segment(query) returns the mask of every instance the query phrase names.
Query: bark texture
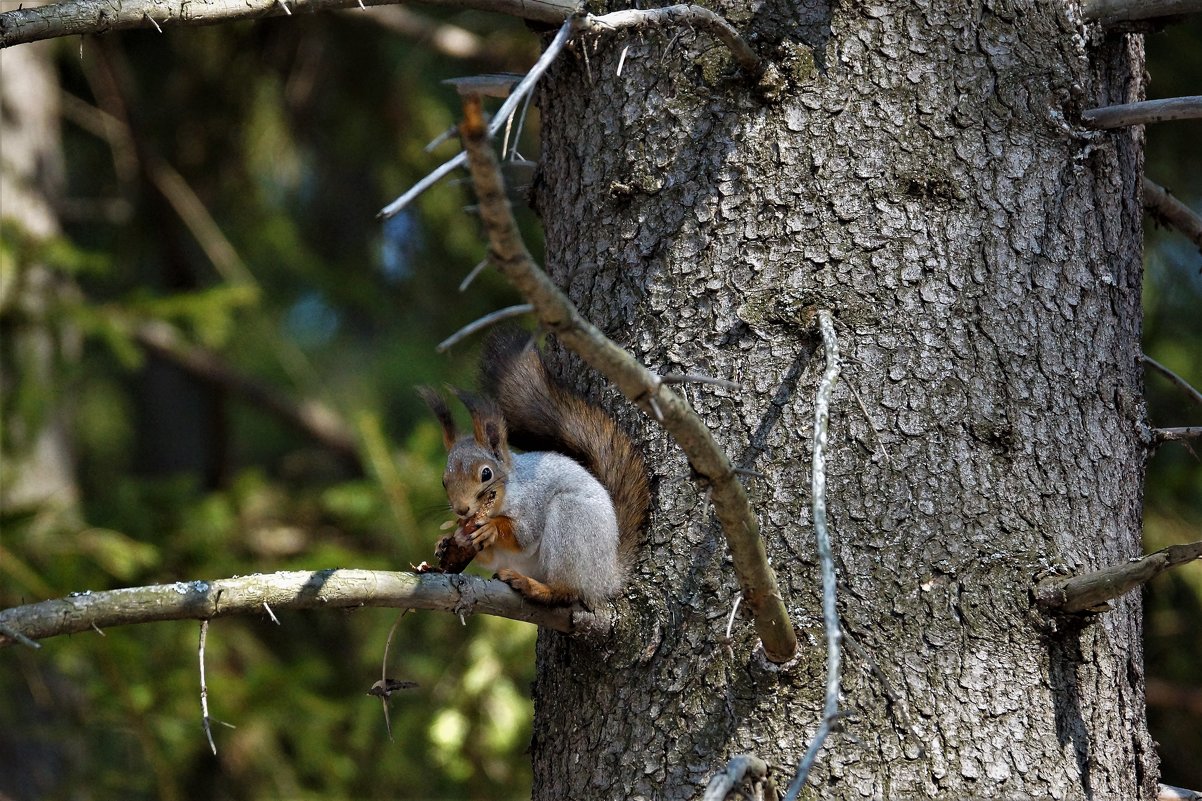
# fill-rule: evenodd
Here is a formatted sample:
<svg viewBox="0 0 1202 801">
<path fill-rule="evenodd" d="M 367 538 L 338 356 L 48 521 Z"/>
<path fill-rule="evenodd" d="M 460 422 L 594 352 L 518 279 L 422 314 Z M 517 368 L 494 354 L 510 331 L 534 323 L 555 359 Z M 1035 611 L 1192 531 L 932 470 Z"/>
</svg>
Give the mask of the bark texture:
<svg viewBox="0 0 1202 801">
<path fill-rule="evenodd" d="M 1139 598 L 1123 598 L 1112 612 L 1081 626 L 1049 625 L 1030 605 L 1031 580 L 1046 566 L 1090 570 L 1139 554 L 1145 426 L 1139 370 L 1142 140 L 1138 131 L 1091 134 L 1079 126 L 1082 109 L 1142 99 L 1142 40 L 1083 28 L 1060 3 L 944 4 L 926 0 L 870 6 L 803 7 L 771 2 L 717 8 L 782 68 L 791 84 L 777 103 L 757 99 L 719 48 L 687 31 L 589 39 L 551 70 L 542 96 L 545 170 L 536 197 L 546 225 L 548 270 L 594 322 L 660 372 L 699 372 L 743 382 L 743 393 L 703 385 L 684 390 L 738 463 L 766 475 L 747 483 L 804 652 L 784 669 L 766 664 L 745 619 L 724 635 L 737 590 L 720 534 L 683 459 L 648 422 L 639 422 L 656 475 L 657 506 L 612 640 L 576 643 L 552 631 L 539 636 L 534 753 L 535 798 L 694 799 L 733 754 L 751 753 L 791 771 L 820 720 L 824 679 L 818 576 L 807 498 L 812 404 L 822 365 L 811 317 L 814 308 L 832 309 L 848 362 L 832 408 L 829 508 L 841 583 L 840 609 L 851 639 L 844 670 L 844 732 L 830 739 L 806 791 L 821 797 L 1139 798 L 1153 793 L 1157 764 L 1145 726 Z"/>
</svg>

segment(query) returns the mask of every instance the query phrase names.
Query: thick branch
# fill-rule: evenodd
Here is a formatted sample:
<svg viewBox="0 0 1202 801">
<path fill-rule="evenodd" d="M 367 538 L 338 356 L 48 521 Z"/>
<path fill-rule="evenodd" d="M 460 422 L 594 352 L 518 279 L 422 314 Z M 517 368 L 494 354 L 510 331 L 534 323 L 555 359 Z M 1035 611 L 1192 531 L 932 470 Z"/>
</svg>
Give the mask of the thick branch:
<svg viewBox="0 0 1202 801">
<path fill-rule="evenodd" d="M 1107 24 L 1202 12 L 1202 0 L 1084 0 L 1082 7 L 1083 14 L 1088 19 Z"/>
<path fill-rule="evenodd" d="M 275 611 L 322 608 L 381 607 L 438 610 L 464 615 L 482 613 L 524 621 L 565 632 L 604 632 L 610 625 L 605 613 L 589 613 L 574 607 L 553 607 L 530 604 L 502 582 L 464 575 L 374 571 L 353 569 L 333 569 L 317 571 L 282 572 L 208 581 L 197 581 L 74 594 L 64 598 L 0 610 L 0 628 L 17 632 L 33 640 L 115 626 L 171 620 L 201 619 L 262 614 L 265 604 Z M 13 637 L 0 633 L 0 647 L 14 644 Z"/>
<path fill-rule="evenodd" d="M 1082 114 L 1082 120 L 1089 127 L 1097 129 L 1109 129 L 1169 121 L 1202 118 L 1202 96 L 1183 97 L 1154 100 L 1089 109 Z"/>
<path fill-rule="evenodd" d="M 1171 546 L 1140 558 L 1079 576 L 1067 577 L 1049 577 L 1039 582 L 1034 589 L 1035 601 L 1047 611 L 1072 613 L 1098 610 L 1108 601 L 1126 593 L 1170 568 L 1202 558 L 1202 541 Z"/>
<path fill-rule="evenodd" d="M 1144 176 L 1142 180 L 1143 201 L 1146 209 L 1153 217 L 1164 224 L 1172 227 L 1184 234 L 1202 251 L 1202 218 L 1163 187 Z"/>
<path fill-rule="evenodd" d="M 108 0 L 71 0 L 67 2 L 8 11 L 0 15 L 0 47 L 65 36 L 105 33 L 109 31 L 136 28 L 148 29 L 205 25 L 231 21 L 355 7 L 393 4 L 395 0 L 306 0 L 205 0 L 199 3 L 188 0 L 125 0 L 115 3 Z M 435 5 L 491 11 L 547 23 L 560 23 L 576 10 L 576 4 L 570 0 L 426 0 Z"/>
<path fill-rule="evenodd" d="M 479 96 L 464 98 L 465 119 L 461 131 L 482 219 L 488 234 L 490 259 L 532 305 L 540 322 L 564 344 L 610 380 L 628 398 L 662 423 L 685 453 L 694 469 L 710 483 L 712 502 L 727 539 L 745 602 L 750 606 L 767 657 L 777 663 L 789 660 L 796 651 L 797 641 L 774 574 L 768 563 L 757 519 L 727 456 L 684 398 L 664 386 L 660 379 L 586 320 L 536 263 L 527 251 L 511 211 L 495 155 L 489 143 Z"/>
<path fill-rule="evenodd" d="M 355 437 L 334 411 L 317 401 L 296 401 L 273 388 L 236 370 L 213 352 L 186 343 L 170 325 L 162 322 L 146 322 L 137 327 L 133 337 L 147 350 L 178 366 L 199 379 L 225 387 L 251 403 L 267 411 L 298 431 L 355 464 L 359 463 L 360 458 Z"/>
</svg>

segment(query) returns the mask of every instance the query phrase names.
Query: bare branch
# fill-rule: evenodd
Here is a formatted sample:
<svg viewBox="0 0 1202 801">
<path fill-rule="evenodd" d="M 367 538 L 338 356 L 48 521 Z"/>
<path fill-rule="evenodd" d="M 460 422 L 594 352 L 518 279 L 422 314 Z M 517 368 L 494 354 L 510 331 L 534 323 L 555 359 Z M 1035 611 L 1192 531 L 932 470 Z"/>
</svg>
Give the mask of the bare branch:
<svg viewBox="0 0 1202 801">
<path fill-rule="evenodd" d="M 704 375 L 691 373 L 685 374 L 676 373 L 663 375 L 660 379 L 665 383 L 673 384 L 684 383 L 693 383 L 713 385 L 733 390 L 744 390 L 743 386 L 736 382 Z"/>
<path fill-rule="evenodd" d="M 777 91 L 783 88 L 783 81 L 770 62 L 763 61 L 727 20 L 709 9 L 699 5 L 681 4 L 650 10 L 622 10 L 599 16 L 587 15 L 582 24 L 582 30 L 599 34 L 621 29 L 632 29 L 660 27 L 693 28 L 706 33 L 720 42 L 729 50 L 739 67 L 752 79 L 761 81 L 761 86 Z"/>
<path fill-rule="evenodd" d="M 1082 120 L 1088 127 L 1096 129 L 1109 129 L 1177 120 L 1202 118 L 1202 96 L 1183 97 L 1145 101 L 1090 109 L 1082 113 Z"/>
<path fill-rule="evenodd" d="M 400 5 L 382 5 L 369 9 L 354 8 L 342 12 L 345 16 L 374 23 L 391 32 L 407 37 L 436 52 L 451 57 L 492 64 L 501 64 L 504 60 L 482 37 L 462 27 L 430 17 Z"/>
<path fill-rule="evenodd" d="M 1143 203 L 1148 212 L 1160 222 L 1176 229 L 1185 235 L 1202 251 L 1202 216 L 1200 216 L 1174 196 L 1165 188 L 1145 177 L 1142 180 Z"/>
<path fill-rule="evenodd" d="M 462 615 L 481 613 L 521 620 L 567 633 L 603 633 L 609 630 L 610 619 L 606 611 L 587 612 L 577 607 L 552 607 L 529 603 L 502 582 L 465 575 L 375 571 L 355 569 L 330 570 L 282 572 L 208 581 L 197 581 L 73 594 L 67 597 L 0 610 L 0 625 L 34 640 L 116 626 L 170 620 L 205 619 L 260 614 L 265 602 L 276 611 L 321 608 L 383 607 L 440 610 Z M 13 644 L 15 638 L 0 633 L 0 647 Z"/>
<path fill-rule="evenodd" d="M 25 646 L 34 649 L 40 649 L 41 645 L 20 632 L 13 629 L 6 625 L 0 624 L 0 637 L 8 638 Z"/>
<path fill-rule="evenodd" d="M 1088 19 L 1108 25 L 1124 22 L 1202 12 L 1202 0 L 1084 0 L 1082 7 L 1083 14 Z"/>
<path fill-rule="evenodd" d="M 212 752 L 215 756 L 217 752 L 211 729 L 211 719 L 208 706 L 208 694 L 205 676 L 205 651 L 209 621 L 206 619 L 201 621 L 199 637 L 198 657 L 199 663 L 200 698 L 201 703 L 203 728 Z"/>
<path fill-rule="evenodd" d="M 331 408 L 315 400 L 298 402 L 274 388 L 236 370 L 214 352 L 186 343 L 171 325 L 159 320 L 140 324 L 134 331 L 134 338 L 147 350 L 178 366 L 199 379 L 222 386 L 234 392 L 247 401 L 267 411 L 298 431 L 355 464 L 360 462 L 357 442 L 349 428 Z"/>
<path fill-rule="evenodd" d="M 489 137 L 494 136 L 516 111 L 518 105 L 526 94 L 530 93 L 542 75 L 558 56 L 580 23 L 581 17 L 573 15 L 564 21 L 555 37 L 531 69 L 513 90 L 508 98 L 498 111 L 497 115 L 489 127 Z M 388 218 L 398 213 L 427 189 L 468 161 L 466 152 L 461 151 L 457 156 L 440 166 L 379 212 L 380 218 Z"/>
<path fill-rule="evenodd" d="M 1202 438 L 1202 426 L 1187 427 L 1159 428 L 1152 429 L 1153 442 L 1157 444 L 1169 441 L 1183 441 Z"/>
<path fill-rule="evenodd" d="M 531 313 L 535 309 L 529 304 L 518 304 L 495 311 L 468 324 L 437 345 L 436 352 L 444 352 L 465 338 L 481 330 L 507 319 Z"/>
<path fill-rule="evenodd" d="M 768 766 L 763 760 L 752 755 L 739 755 L 732 758 L 722 772 L 713 776 L 707 786 L 702 801 L 723 801 L 746 781 L 761 782 L 767 779 L 769 771 Z"/>
<path fill-rule="evenodd" d="M 828 527 L 826 501 L 826 452 L 828 440 L 829 410 L 834 387 L 841 370 L 838 344 L 831 315 L 828 310 L 818 310 L 817 319 L 823 342 L 826 365 L 819 387 L 815 404 L 812 464 L 811 504 L 823 585 L 822 605 L 827 644 L 827 686 L 822 721 L 799 765 L 797 773 L 786 792 L 785 801 L 796 801 L 820 749 L 838 717 L 842 636 L 837 609 L 835 568 Z"/>
<path fill-rule="evenodd" d="M 660 379 L 586 320 L 529 255 L 513 217 L 495 154 L 489 143 L 480 97 L 464 97 L 465 117 L 460 134 L 469 155 L 469 164 L 483 222 L 489 238 L 491 261 L 532 305 L 541 324 L 583 360 L 611 380 L 623 395 L 660 420 L 685 453 L 694 469 L 709 482 L 713 504 L 726 536 L 744 598 L 751 609 L 767 657 L 774 662 L 785 662 L 796 653 L 797 641 L 774 574 L 770 567 L 756 516 L 726 454 L 719 447 L 712 434 L 683 397 L 665 387 Z"/>
<path fill-rule="evenodd" d="M 489 264 L 489 260 L 486 258 L 480 261 L 465 277 L 461 282 L 458 287 L 459 292 L 464 292 L 478 276 Z"/>
<path fill-rule="evenodd" d="M 1036 602 L 1047 611 L 1071 613 L 1090 611 L 1104 611 L 1108 601 L 1128 592 L 1170 568 L 1202 558 L 1202 541 L 1192 543 L 1170 546 L 1145 556 L 1114 566 L 1073 577 L 1048 577 L 1038 582 L 1033 591 Z"/>
<path fill-rule="evenodd" d="M 22 8 L 0 14 L 0 47 L 65 36 L 95 34 L 134 28 L 156 29 L 206 25 L 230 21 L 325 11 L 361 6 L 389 5 L 396 0 L 292 0 L 287 6 L 276 0 L 206 0 L 200 3 L 187 0 L 125 0 L 117 4 L 104 0 L 69 0 L 51 5 Z M 547 23 L 559 23 L 575 12 L 577 4 L 569 0 L 426 0 L 435 5 L 491 11 Z"/>
</svg>

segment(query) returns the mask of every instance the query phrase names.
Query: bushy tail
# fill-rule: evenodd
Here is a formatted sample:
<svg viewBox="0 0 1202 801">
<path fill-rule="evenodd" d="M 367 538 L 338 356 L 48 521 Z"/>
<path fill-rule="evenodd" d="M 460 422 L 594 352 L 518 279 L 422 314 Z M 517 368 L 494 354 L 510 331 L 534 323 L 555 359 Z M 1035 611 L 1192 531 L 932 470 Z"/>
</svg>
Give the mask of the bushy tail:
<svg viewBox="0 0 1202 801">
<path fill-rule="evenodd" d="M 556 451 L 574 458 L 587 468 L 609 492 L 616 509 L 623 562 L 630 563 L 651 501 L 645 461 L 629 436 L 610 416 L 563 385 L 552 375 L 527 332 L 510 328 L 498 330 L 487 340 L 481 360 L 482 388 L 495 397 L 508 426 L 510 443 L 526 451 Z"/>
</svg>

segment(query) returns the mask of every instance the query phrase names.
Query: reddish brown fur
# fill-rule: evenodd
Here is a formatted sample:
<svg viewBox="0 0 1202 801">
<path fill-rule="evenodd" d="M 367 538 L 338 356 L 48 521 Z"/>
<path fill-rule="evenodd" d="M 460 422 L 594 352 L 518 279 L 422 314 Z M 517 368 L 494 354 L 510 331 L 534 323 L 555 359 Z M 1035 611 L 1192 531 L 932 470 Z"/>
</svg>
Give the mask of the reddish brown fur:
<svg viewBox="0 0 1202 801">
<path fill-rule="evenodd" d="M 610 494 L 618 516 L 620 557 L 624 565 L 631 562 L 650 504 L 650 491 L 644 459 L 630 437 L 603 411 L 566 388 L 552 375 L 524 332 L 511 329 L 497 331 L 487 342 L 482 359 L 482 385 L 496 398 L 509 429 L 509 442 L 524 450 L 556 450 L 575 458 L 594 474 Z"/>
</svg>

